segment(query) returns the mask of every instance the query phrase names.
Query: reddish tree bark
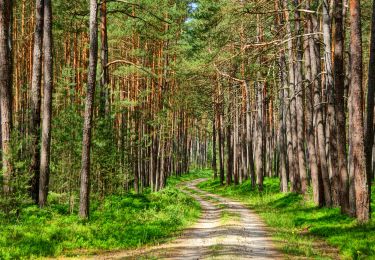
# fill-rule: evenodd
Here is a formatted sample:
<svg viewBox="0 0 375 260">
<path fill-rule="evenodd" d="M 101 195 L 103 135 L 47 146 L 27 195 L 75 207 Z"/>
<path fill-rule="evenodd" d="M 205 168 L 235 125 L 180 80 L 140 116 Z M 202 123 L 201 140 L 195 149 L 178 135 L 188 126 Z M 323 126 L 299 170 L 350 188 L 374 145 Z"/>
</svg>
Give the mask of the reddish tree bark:
<svg viewBox="0 0 375 260">
<path fill-rule="evenodd" d="M 354 177 L 356 209 L 356 216 L 359 222 L 366 222 L 369 220 L 370 214 L 369 208 L 370 206 L 368 186 L 365 163 L 364 142 L 364 135 L 363 100 L 363 94 L 362 85 L 363 81 L 362 76 L 363 71 L 362 56 L 362 45 L 361 22 L 361 15 L 360 0 L 350 0 L 350 25 L 351 31 L 350 35 L 351 53 L 351 73 L 350 96 L 350 105 L 352 108 L 349 117 L 350 137 L 352 141 L 352 147 L 350 151 L 350 154 L 352 161 L 350 168 Z"/>
</svg>

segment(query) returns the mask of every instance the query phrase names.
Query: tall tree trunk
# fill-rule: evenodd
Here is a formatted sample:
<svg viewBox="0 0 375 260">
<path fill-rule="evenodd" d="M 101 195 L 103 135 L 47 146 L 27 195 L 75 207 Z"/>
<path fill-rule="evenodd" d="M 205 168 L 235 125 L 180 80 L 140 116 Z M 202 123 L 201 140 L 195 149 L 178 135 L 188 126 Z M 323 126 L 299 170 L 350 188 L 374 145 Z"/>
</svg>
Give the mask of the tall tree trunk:
<svg viewBox="0 0 375 260">
<path fill-rule="evenodd" d="M 3 179 L 3 189 L 5 196 L 11 191 L 10 184 L 12 173 L 11 154 L 10 147 L 12 124 L 12 74 L 11 61 L 12 59 L 10 42 L 9 38 L 12 37 L 11 32 L 9 29 L 12 16 L 12 0 L 0 0 L 0 100 L 1 122 L 2 163 Z"/>
<path fill-rule="evenodd" d="M 223 125 L 222 106 L 222 100 L 220 103 L 220 107 L 218 117 L 218 129 L 219 147 L 219 155 L 220 173 L 220 184 L 224 184 L 225 173 L 224 172 L 224 146 L 225 144 L 223 130 Z M 221 100 L 221 92 L 219 95 Z"/>
<path fill-rule="evenodd" d="M 286 127 L 286 123 L 287 103 L 286 99 L 288 95 L 287 90 L 288 85 L 287 81 L 286 68 L 285 54 L 283 50 L 280 54 L 279 63 L 279 72 L 282 89 L 279 90 L 280 107 L 279 118 L 280 125 L 279 136 L 279 155 L 280 167 L 279 167 L 281 174 L 280 173 L 281 182 L 281 186 L 280 188 L 282 192 L 288 192 L 288 178 L 287 151 L 288 143 L 287 145 Z"/>
<path fill-rule="evenodd" d="M 334 12 L 335 24 L 334 51 L 334 75 L 336 116 L 337 126 L 337 144 L 338 166 L 340 182 L 339 196 L 340 200 L 341 209 L 343 213 L 349 213 L 349 193 L 347 164 L 346 143 L 346 125 L 345 102 L 345 88 L 344 81 L 345 77 L 344 66 L 344 37 L 343 14 L 343 0 L 335 0 L 335 8 Z"/>
<path fill-rule="evenodd" d="M 239 168 L 238 166 L 239 162 L 238 149 L 238 143 L 239 123 L 239 118 L 238 113 L 237 102 L 236 98 L 237 98 L 236 92 L 235 91 L 233 96 L 234 108 L 234 128 L 232 138 L 233 159 L 233 170 L 234 184 L 237 185 L 239 184 Z"/>
<path fill-rule="evenodd" d="M 34 41 L 33 64 L 32 78 L 31 91 L 31 120 L 30 133 L 31 137 L 32 145 L 31 163 L 30 170 L 33 175 L 31 181 L 31 195 L 33 199 L 36 204 L 38 203 L 40 170 L 40 158 L 39 149 L 40 136 L 41 106 L 41 88 L 42 66 L 42 52 L 43 42 L 44 0 L 36 0 L 35 5 L 35 26 Z"/>
<path fill-rule="evenodd" d="M 53 55 L 52 24 L 52 9 L 51 0 L 44 0 L 44 20 L 43 31 L 44 67 L 44 96 L 43 109 L 42 132 L 42 139 L 40 161 L 40 171 L 39 194 L 39 206 L 44 207 L 47 201 L 48 189 L 49 182 L 50 162 L 51 129 L 52 107 L 52 99 L 53 77 Z"/>
<path fill-rule="evenodd" d="M 81 218 L 89 218 L 89 208 L 90 186 L 90 160 L 91 140 L 92 124 L 95 92 L 97 63 L 98 59 L 98 34 L 97 11 L 97 0 L 90 0 L 90 39 L 89 62 L 86 101 L 85 108 L 83 132 L 82 153 L 81 178 L 79 214 Z"/>
<path fill-rule="evenodd" d="M 303 29 L 300 22 L 301 18 L 300 12 L 297 10 L 300 4 L 300 0 L 294 0 L 294 4 L 296 8 L 295 15 L 295 28 L 297 36 L 296 43 L 296 63 L 295 68 L 296 104 L 296 118 L 297 130 L 298 160 L 299 172 L 301 184 L 301 191 L 304 195 L 307 191 L 308 187 L 308 182 L 306 168 L 306 164 L 304 144 L 305 137 L 304 124 L 304 113 L 303 90 L 302 65 L 303 55 L 303 48 L 302 37 L 300 37 L 303 33 Z"/>
<path fill-rule="evenodd" d="M 313 96 L 314 92 L 313 88 L 312 67 L 310 44 L 311 43 L 310 38 L 313 36 L 305 36 L 305 62 L 306 84 L 308 84 L 305 89 L 306 93 L 306 116 L 307 126 L 306 124 L 307 141 L 309 156 L 310 173 L 312 182 L 313 194 L 313 199 L 315 204 L 319 206 L 323 206 L 323 197 L 321 185 L 321 178 L 319 173 L 317 151 L 316 152 L 315 139 L 314 116 L 314 100 Z M 308 34 L 312 34 L 312 23 L 310 14 L 307 14 L 305 28 L 306 28 L 305 33 Z M 311 1 L 307 0 L 305 4 L 307 10 L 310 10 L 310 2 Z"/>
<path fill-rule="evenodd" d="M 337 143 L 337 128 L 336 123 L 335 104 L 335 94 L 333 78 L 332 61 L 332 56 L 331 25 L 330 6 L 328 0 L 323 0 L 323 35 L 325 59 L 325 83 L 327 94 L 327 109 L 326 126 L 328 149 L 328 156 L 329 160 L 331 177 L 332 201 L 333 205 L 338 206 L 340 203 L 339 193 L 340 187 L 340 178 L 338 168 Z"/>
<path fill-rule="evenodd" d="M 100 14 L 101 18 L 101 30 L 100 28 L 101 36 L 101 58 L 102 76 L 100 80 L 100 109 L 99 113 L 102 118 L 109 112 L 108 110 L 109 104 L 107 104 L 108 100 L 107 90 L 109 82 L 109 74 L 107 65 L 108 63 L 108 48 L 107 25 L 107 7 L 106 0 L 103 0 L 101 4 Z"/>
<path fill-rule="evenodd" d="M 320 170 L 324 196 L 324 201 L 326 206 L 330 207 L 332 205 L 331 192 L 327 161 L 325 137 L 323 114 L 323 108 L 321 94 L 321 76 L 320 47 L 319 43 L 320 39 L 316 34 L 318 32 L 319 24 L 317 17 L 315 15 L 311 15 L 312 23 L 312 29 L 313 35 L 309 40 L 311 64 L 311 77 L 313 81 L 313 92 L 315 121 L 316 137 L 317 153 L 320 165 Z M 317 6 L 318 0 L 314 0 L 314 5 Z"/>
<path fill-rule="evenodd" d="M 244 82 L 246 91 L 246 146 L 247 152 L 248 168 L 250 171 L 251 184 L 252 188 L 255 188 L 255 169 L 253 151 L 252 133 L 251 114 L 251 105 L 250 92 L 251 92 L 249 84 L 246 82 Z"/>
<path fill-rule="evenodd" d="M 228 124 L 227 129 L 226 136 L 227 134 L 227 156 L 228 154 L 227 163 L 227 173 L 226 184 L 229 185 L 232 183 L 233 169 L 233 158 L 232 139 L 232 133 L 231 124 Z"/>
<path fill-rule="evenodd" d="M 374 170 L 372 166 L 373 160 L 374 135 L 374 114 L 375 82 L 375 1 L 373 2 L 371 34 L 370 58 L 368 72 L 368 82 L 367 105 L 366 130 L 365 140 L 366 158 L 366 171 L 368 176 L 369 192 L 369 196 L 371 196 L 371 184 Z"/>
<path fill-rule="evenodd" d="M 349 170 L 353 172 L 355 187 L 356 215 L 359 222 L 367 222 L 370 217 L 369 205 L 370 207 L 369 192 L 365 164 L 364 137 L 363 99 L 362 80 L 363 71 L 362 56 L 362 45 L 361 22 L 361 15 L 360 0 L 350 0 L 350 24 L 351 32 L 350 36 L 351 52 L 351 76 L 350 93 L 351 99 L 350 106 L 352 106 L 351 114 L 349 114 L 349 126 L 351 130 L 352 148 L 350 154 L 353 161 Z"/>
<path fill-rule="evenodd" d="M 286 31 L 288 39 L 287 45 L 288 49 L 288 54 L 289 90 L 289 101 L 287 115 L 287 127 L 290 129 L 287 129 L 288 149 L 289 175 L 291 183 L 291 191 L 296 192 L 300 191 L 300 185 L 298 167 L 299 166 L 297 152 L 297 146 L 296 111 L 295 82 L 295 68 L 294 63 L 293 44 L 292 33 L 291 29 L 288 5 L 288 1 L 284 0 L 283 4 L 286 26 Z"/>
<path fill-rule="evenodd" d="M 264 134 L 263 119 L 263 102 L 262 83 L 258 82 L 256 83 L 255 83 L 257 88 L 256 91 L 257 108 L 256 123 L 256 149 L 255 153 L 256 167 L 256 181 L 259 192 L 263 190 L 263 180 L 264 176 L 263 159 L 264 154 L 263 153 Z"/>
<path fill-rule="evenodd" d="M 217 152 L 216 150 L 217 150 L 216 144 L 217 139 L 216 122 L 216 109 L 214 109 L 213 117 L 212 128 L 213 126 L 212 141 L 212 166 L 214 173 L 214 179 L 218 178 L 217 177 L 217 160 L 216 156 Z"/>
</svg>

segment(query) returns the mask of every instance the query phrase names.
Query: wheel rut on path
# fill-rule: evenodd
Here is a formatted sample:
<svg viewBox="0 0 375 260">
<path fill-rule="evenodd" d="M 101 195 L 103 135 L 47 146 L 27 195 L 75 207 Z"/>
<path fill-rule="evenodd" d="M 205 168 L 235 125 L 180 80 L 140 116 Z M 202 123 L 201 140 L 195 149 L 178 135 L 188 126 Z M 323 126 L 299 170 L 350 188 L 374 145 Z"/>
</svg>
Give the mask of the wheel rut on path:
<svg viewBox="0 0 375 260">
<path fill-rule="evenodd" d="M 202 214 L 198 222 L 184 231 L 180 237 L 168 243 L 156 246 L 152 246 L 134 250 L 112 253 L 105 255 L 93 257 L 96 259 L 190 259 L 223 259 L 227 260 L 232 259 L 283 259 L 283 255 L 277 251 L 265 226 L 258 216 L 239 202 L 208 193 L 197 188 L 198 184 L 206 179 L 199 179 L 181 184 L 182 191 L 187 193 L 195 199 L 201 204 Z"/>
</svg>

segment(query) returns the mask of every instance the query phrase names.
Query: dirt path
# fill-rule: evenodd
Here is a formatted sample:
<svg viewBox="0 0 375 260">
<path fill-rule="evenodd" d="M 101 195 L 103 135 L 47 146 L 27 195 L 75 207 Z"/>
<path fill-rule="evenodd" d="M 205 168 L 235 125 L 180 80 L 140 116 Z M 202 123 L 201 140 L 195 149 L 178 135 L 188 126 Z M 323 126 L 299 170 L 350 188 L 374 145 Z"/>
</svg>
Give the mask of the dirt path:
<svg viewBox="0 0 375 260">
<path fill-rule="evenodd" d="M 282 255 L 275 249 L 262 221 L 252 212 L 240 203 L 205 192 L 197 188 L 196 185 L 205 179 L 199 179 L 191 182 L 185 183 L 181 186 L 183 190 L 191 195 L 201 204 L 202 210 L 202 215 L 198 222 L 193 226 L 185 231 L 178 239 L 167 244 L 130 251 L 119 252 L 101 256 L 96 256 L 95 259 L 223 259 L 227 260 L 232 259 L 283 259 Z"/>
</svg>

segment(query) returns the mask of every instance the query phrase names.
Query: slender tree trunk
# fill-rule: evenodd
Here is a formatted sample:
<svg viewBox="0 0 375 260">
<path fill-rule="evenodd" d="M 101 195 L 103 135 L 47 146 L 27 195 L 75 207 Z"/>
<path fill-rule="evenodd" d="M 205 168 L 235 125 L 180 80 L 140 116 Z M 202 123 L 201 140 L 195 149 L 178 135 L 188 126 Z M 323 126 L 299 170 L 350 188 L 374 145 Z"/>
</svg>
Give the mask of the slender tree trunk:
<svg viewBox="0 0 375 260">
<path fill-rule="evenodd" d="M 345 88 L 344 81 L 345 77 L 344 66 L 344 37 L 343 14 L 343 0 L 335 0 L 335 8 L 334 12 L 335 24 L 334 51 L 334 75 L 336 116 L 337 126 L 337 144 L 338 166 L 340 182 L 339 196 L 342 213 L 349 213 L 349 197 L 348 174 L 347 168 L 346 139 L 346 125 L 345 102 Z"/>
<path fill-rule="evenodd" d="M 333 205 L 338 206 L 340 203 L 340 198 L 339 194 L 340 186 L 340 177 L 338 167 L 337 142 L 337 128 L 336 123 L 335 104 L 335 94 L 333 77 L 332 62 L 332 51 L 331 30 L 331 26 L 330 5 L 328 0 L 323 0 L 323 36 L 325 55 L 325 84 L 327 92 L 327 116 L 326 120 L 327 122 L 326 126 L 327 136 L 326 135 L 328 146 L 328 156 L 329 160 L 331 177 L 332 201 Z"/>
<path fill-rule="evenodd" d="M 350 0 L 350 16 L 351 32 L 350 36 L 351 50 L 351 81 L 350 90 L 351 101 L 350 106 L 352 106 L 351 114 L 349 114 L 349 126 L 351 130 L 352 148 L 350 155 L 353 161 L 350 168 L 354 175 L 356 204 L 356 215 L 359 222 L 367 222 L 370 217 L 369 205 L 370 207 L 369 193 L 365 163 L 364 138 L 363 98 L 362 81 L 363 70 L 362 57 L 362 45 L 361 22 L 361 15 L 360 0 Z"/>
<path fill-rule="evenodd" d="M 279 62 L 279 70 L 280 78 L 282 89 L 279 90 L 280 104 L 280 111 L 279 120 L 280 124 L 279 137 L 279 155 L 280 167 L 279 167 L 281 174 L 280 173 L 281 181 L 281 188 L 280 186 L 282 192 L 288 192 L 288 181 L 287 148 L 288 148 L 286 132 L 286 116 L 287 110 L 286 99 L 288 95 L 287 92 L 288 85 L 287 81 L 286 68 L 285 54 L 283 50 L 280 55 Z"/>
<path fill-rule="evenodd" d="M 288 153 L 289 171 L 289 175 L 291 183 L 291 192 L 298 192 L 300 189 L 299 175 L 298 168 L 299 165 L 297 153 L 297 148 L 296 109 L 295 84 L 295 71 L 293 49 L 293 45 L 292 34 L 289 15 L 288 6 L 288 1 L 284 0 L 283 4 L 286 26 L 286 31 L 288 39 L 288 53 L 289 89 L 289 101 L 287 115 L 287 125 Z"/>
<path fill-rule="evenodd" d="M 42 66 L 42 54 L 43 40 L 44 0 L 36 0 L 35 7 L 36 12 L 35 17 L 34 49 L 33 56 L 33 69 L 32 73 L 31 96 L 31 123 L 30 130 L 31 134 L 32 146 L 31 163 L 30 170 L 33 175 L 31 181 L 31 195 L 33 199 L 36 204 L 38 203 L 40 170 L 40 160 L 39 145 L 40 137 L 41 105 L 41 88 Z"/>
<path fill-rule="evenodd" d="M 218 118 L 218 128 L 219 134 L 218 132 L 219 142 L 219 155 L 220 173 L 220 184 L 224 184 L 225 173 L 224 172 L 224 141 L 223 126 L 222 109 L 222 105 L 220 101 L 220 106 Z"/>
<path fill-rule="evenodd" d="M 216 157 L 217 151 L 216 142 L 217 138 L 216 123 L 216 113 L 214 112 L 212 125 L 213 129 L 212 138 L 212 166 L 214 173 L 214 179 L 218 178 L 217 177 L 217 161 Z M 214 110 L 215 112 L 215 109 Z"/>
<path fill-rule="evenodd" d="M 311 66 L 311 77 L 313 81 L 313 88 L 314 108 L 316 136 L 317 153 L 319 161 L 320 167 L 321 178 L 323 186 L 324 199 L 325 205 L 329 207 L 332 205 L 331 194 L 331 190 L 328 170 L 326 150 L 325 148 L 326 142 L 323 115 L 323 108 L 321 94 L 321 75 L 320 48 L 319 44 L 320 39 L 316 34 L 309 39 Z M 312 33 L 318 33 L 319 24 L 318 20 L 315 15 L 311 15 L 312 23 Z M 314 5 L 317 5 L 318 0 L 314 1 Z"/>
<path fill-rule="evenodd" d="M 44 207 L 47 201 L 48 189 L 49 182 L 50 162 L 51 129 L 52 107 L 52 99 L 53 77 L 53 59 L 52 26 L 52 7 L 51 0 L 44 0 L 44 26 L 43 31 L 44 67 L 44 96 L 43 109 L 42 132 L 42 139 L 40 161 L 40 171 L 39 194 L 39 206 Z"/>
<path fill-rule="evenodd" d="M 89 208 L 90 186 L 90 162 L 91 140 L 92 124 L 95 92 L 97 63 L 98 59 L 98 34 L 97 11 L 97 4 L 96 0 L 90 0 L 90 41 L 89 62 L 86 101 L 85 108 L 83 132 L 82 153 L 81 179 L 80 196 L 80 203 L 79 214 L 81 218 L 89 218 Z"/>
<path fill-rule="evenodd" d="M 102 76 L 100 80 L 100 110 L 99 112 L 101 117 L 103 117 L 107 114 L 109 109 L 108 100 L 107 90 L 109 82 L 109 74 L 107 65 L 108 63 L 108 48 L 107 25 L 107 7 L 106 0 L 103 0 L 101 4 L 100 14 L 101 18 L 101 30 L 100 28 L 101 36 L 101 58 Z"/>
<path fill-rule="evenodd" d="M 257 95 L 256 100 L 257 98 L 257 114 L 256 119 L 257 117 L 256 126 L 257 131 L 256 138 L 256 150 L 255 154 L 256 166 L 256 176 L 257 181 L 256 181 L 259 192 L 260 191 L 264 190 L 263 189 L 264 167 L 263 169 L 263 141 L 264 137 L 263 116 L 263 108 L 262 87 L 262 83 L 258 82 L 254 84 L 256 84 L 257 90 L 256 88 Z"/>
<path fill-rule="evenodd" d="M 233 96 L 234 108 L 234 129 L 232 137 L 233 160 L 233 170 L 234 184 L 237 185 L 239 184 L 239 170 L 238 163 L 239 165 L 238 147 L 238 143 L 239 123 L 239 118 L 238 113 L 237 102 L 236 97 L 237 99 L 236 91 Z"/>
<path fill-rule="evenodd" d="M 232 140 L 232 131 L 231 126 L 232 125 L 228 124 L 227 129 L 226 136 L 227 134 L 227 152 L 228 156 L 227 161 L 227 173 L 226 184 L 229 185 L 232 183 L 233 169 L 233 159 Z"/>
<path fill-rule="evenodd" d="M 352 152 L 353 148 L 353 141 L 351 137 L 352 133 L 352 129 L 350 127 L 350 115 L 353 114 L 353 106 L 349 105 L 350 104 L 352 103 L 351 86 L 350 88 L 351 82 L 351 72 L 352 74 L 351 66 L 352 62 L 351 61 L 351 47 L 349 44 L 349 50 L 350 52 L 348 56 L 349 60 L 347 66 L 347 78 L 346 87 L 348 95 L 348 112 L 349 117 L 348 138 L 349 147 L 348 150 L 348 162 L 349 184 L 349 203 L 350 211 L 349 215 L 352 216 L 356 216 L 356 212 L 355 185 L 355 178 L 354 173 L 351 169 L 353 162 Z"/>
<path fill-rule="evenodd" d="M 255 169 L 253 151 L 252 133 L 251 116 L 251 105 L 250 92 L 251 92 L 249 84 L 246 82 L 244 82 L 246 91 L 246 143 L 248 166 L 250 172 L 251 184 L 252 188 L 256 187 L 255 186 Z"/>
<path fill-rule="evenodd" d="M 318 160 L 315 142 L 314 113 L 314 100 L 313 96 L 314 92 L 313 87 L 314 86 L 312 76 L 312 64 L 310 52 L 310 40 L 311 36 L 305 36 L 305 62 L 306 84 L 308 84 L 305 89 L 306 93 L 306 116 L 307 126 L 306 124 L 307 141 L 309 156 L 310 173 L 312 182 L 313 194 L 313 199 L 315 204 L 319 206 L 323 206 L 323 197 L 321 191 L 321 180 L 319 172 L 318 164 Z M 306 34 L 312 34 L 312 25 L 311 16 L 308 14 L 306 18 L 305 31 Z M 311 1 L 307 0 L 305 5 L 307 10 L 310 10 L 310 2 Z"/>
<path fill-rule="evenodd" d="M 296 53 L 295 78 L 296 94 L 296 120 L 297 128 L 298 162 L 299 170 L 301 185 L 301 191 L 304 195 L 307 191 L 308 187 L 308 182 L 306 168 L 306 162 L 304 144 L 305 137 L 304 124 L 304 113 L 303 90 L 302 65 L 303 55 L 303 48 L 302 37 L 297 37 L 296 42 Z M 303 29 L 300 23 L 301 17 L 300 12 L 297 10 L 295 12 L 295 26 L 296 34 L 299 36 L 303 34 Z M 300 2 L 299 0 L 294 0 L 294 6 L 298 9 Z"/>
<path fill-rule="evenodd" d="M 9 29 L 12 16 L 12 0 L 0 0 L 0 99 L 1 121 L 1 136 L 2 160 L 3 182 L 3 191 L 6 196 L 11 190 L 10 184 L 12 175 L 11 150 L 10 146 L 12 125 L 12 74 L 11 61 L 12 59 L 10 42 L 9 38 L 12 37 L 11 32 Z"/>
<path fill-rule="evenodd" d="M 375 82 L 375 0 L 373 3 L 372 17 L 371 36 L 370 57 L 368 73 L 368 82 L 367 105 L 366 130 L 365 140 L 366 158 L 366 170 L 368 178 L 369 190 L 369 196 L 371 196 L 371 186 L 373 175 L 374 170 L 372 166 L 373 160 L 374 135 L 374 114 Z"/>
</svg>

